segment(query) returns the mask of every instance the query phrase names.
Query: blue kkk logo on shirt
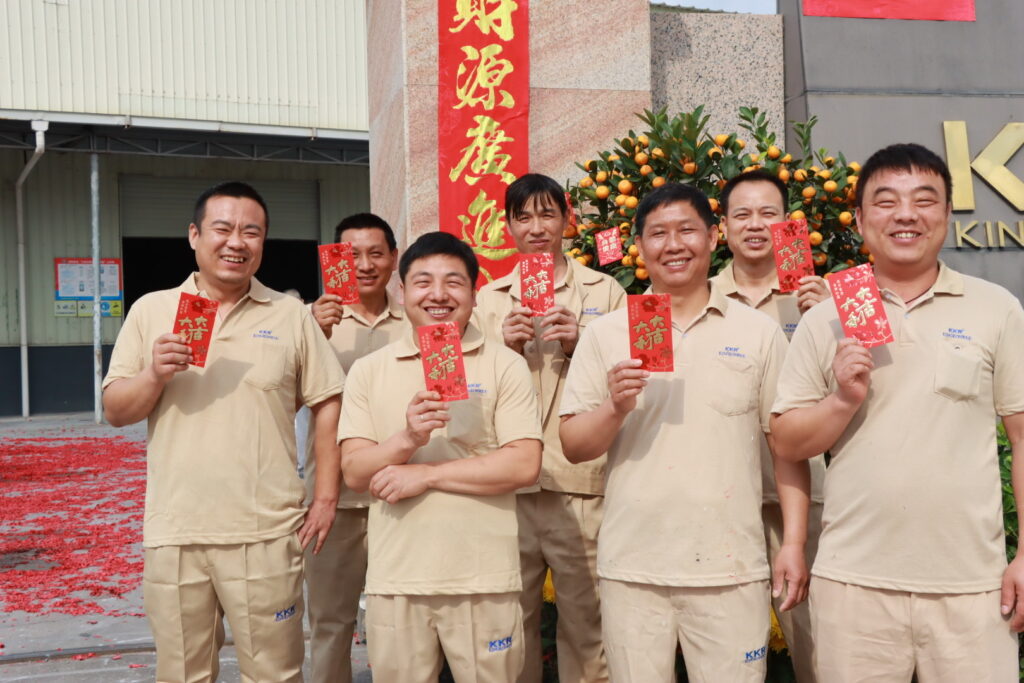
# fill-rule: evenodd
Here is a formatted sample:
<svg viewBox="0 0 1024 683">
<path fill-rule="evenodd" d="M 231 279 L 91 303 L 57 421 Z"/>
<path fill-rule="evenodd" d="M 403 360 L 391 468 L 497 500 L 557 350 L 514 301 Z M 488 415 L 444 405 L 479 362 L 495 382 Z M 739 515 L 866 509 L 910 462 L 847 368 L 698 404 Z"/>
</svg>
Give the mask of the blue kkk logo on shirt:
<svg viewBox="0 0 1024 683">
<path fill-rule="evenodd" d="M 766 646 L 750 651 L 746 651 L 744 654 L 744 663 L 749 663 L 758 661 L 766 657 L 767 650 L 767 646 Z"/>
<path fill-rule="evenodd" d="M 489 641 L 488 646 L 488 652 L 499 652 L 510 648 L 512 644 L 512 635 L 506 638 Z"/>
<path fill-rule="evenodd" d="M 744 358 L 747 356 L 741 352 L 740 347 L 736 346 L 726 346 L 718 352 L 719 356 L 735 357 L 740 358 Z"/>
<path fill-rule="evenodd" d="M 275 622 L 283 621 L 295 615 L 296 611 L 296 605 L 293 605 L 283 610 L 275 612 Z"/>
</svg>

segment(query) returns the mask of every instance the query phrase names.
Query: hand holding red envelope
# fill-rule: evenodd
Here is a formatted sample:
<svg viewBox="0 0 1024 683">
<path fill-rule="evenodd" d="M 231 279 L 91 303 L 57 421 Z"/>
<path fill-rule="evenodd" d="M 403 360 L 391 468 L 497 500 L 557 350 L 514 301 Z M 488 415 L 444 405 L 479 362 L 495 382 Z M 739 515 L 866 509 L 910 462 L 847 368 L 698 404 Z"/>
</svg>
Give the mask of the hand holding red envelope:
<svg viewBox="0 0 1024 683">
<path fill-rule="evenodd" d="M 190 364 L 204 368 L 215 322 L 219 303 L 213 300 L 183 292 L 180 296 L 172 333 L 181 336 L 192 353 L 192 360 Z"/>
<path fill-rule="evenodd" d="M 554 256 L 548 252 L 538 254 L 525 254 L 520 256 L 520 292 L 523 305 L 531 309 L 534 316 L 544 316 L 555 303 L 554 292 Z"/>
<path fill-rule="evenodd" d="M 319 245 L 319 255 L 325 293 L 340 296 L 342 304 L 354 304 L 360 301 L 356 276 L 354 258 L 351 243 L 345 243 Z"/>
<path fill-rule="evenodd" d="M 435 391 L 439 393 L 442 401 L 454 401 L 468 399 L 468 389 L 458 326 L 453 321 L 418 327 L 417 331 L 426 387 L 428 391 Z"/>
<path fill-rule="evenodd" d="M 603 266 L 622 259 L 623 255 L 619 229 L 614 227 L 602 231 L 595 234 L 595 241 L 598 254 L 598 263 Z"/>
<path fill-rule="evenodd" d="M 770 227 L 776 265 L 781 292 L 789 292 L 799 290 L 801 278 L 815 274 L 812 254 L 806 219 L 774 223 Z"/>
<path fill-rule="evenodd" d="M 845 335 L 860 340 L 867 349 L 895 341 L 884 308 L 879 289 L 872 268 L 868 263 L 835 273 L 829 277 L 829 285 Z"/>
<path fill-rule="evenodd" d="M 627 301 L 630 349 L 630 358 L 642 360 L 642 368 L 651 372 L 670 372 L 674 370 L 671 319 L 671 299 L 669 294 L 644 294 L 642 295 L 628 295 Z"/>
</svg>

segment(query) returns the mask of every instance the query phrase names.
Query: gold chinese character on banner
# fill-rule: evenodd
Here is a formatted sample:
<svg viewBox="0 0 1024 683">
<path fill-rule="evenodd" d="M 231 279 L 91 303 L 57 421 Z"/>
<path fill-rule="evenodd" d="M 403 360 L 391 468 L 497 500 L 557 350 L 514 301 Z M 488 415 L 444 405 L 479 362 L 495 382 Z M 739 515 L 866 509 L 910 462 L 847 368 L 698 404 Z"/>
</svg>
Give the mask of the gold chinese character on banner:
<svg viewBox="0 0 1024 683">
<path fill-rule="evenodd" d="M 514 37 L 514 28 L 512 22 L 512 13 L 518 8 L 518 4 L 513 0 L 456 0 L 456 13 L 452 20 L 460 23 L 449 29 L 452 34 L 462 31 L 471 20 L 484 35 L 489 35 L 492 30 L 502 41 L 508 41 Z"/>
<path fill-rule="evenodd" d="M 467 57 L 460 63 L 456 77 L 457 97 L 460 103 L 453 108 L 457 109 L 467 106 L 481 105 L 489 111 L 497 105 L 510 108 L 516 104 L 513 96 L 506 90 L 502 89 L 498 91 L 501 97 L 500 102 L 496 102 L 496 92 L 507 75 L 515 69 L 511 61 L 497 57 L 504 48 L 499 44 L 490 44 L 479 50 L 472 46 L 465 46 L 461 48 Z"/>
<path fill-rule="evenodd" d="M 477 126 L 468 130 L 465 136 L 473 140 L 463 149 L 463 155 L 460 161 L 451 171 L 449 175 L 450 180 L 454 182 L 469 168 L 464 180 L 470 185 L 475 185 L 484 174 L 497 174 L 505 184 L 511 184 L 515 179 L 515 175 L 504 171 L 512 156 L 501 152 L 501 144 L 507 142 L 514 142 L 514 138 L 509 137 L 501 128 L 497 120 L 485 115 L 473 116 Z"/>
<path fill-rule="evenodd" d="M 458 220 L 462 223 L 464 239 L 472 248 L 474 252 L 488 259 L 499 260 L 517 253 L 515 248 L 503 248 L 506 232 L 503 212 L 498 209 L 496 200 L 490 199 L 482 189 L 468 207 L 468 215 L 460 215 Z"/>
</svg>

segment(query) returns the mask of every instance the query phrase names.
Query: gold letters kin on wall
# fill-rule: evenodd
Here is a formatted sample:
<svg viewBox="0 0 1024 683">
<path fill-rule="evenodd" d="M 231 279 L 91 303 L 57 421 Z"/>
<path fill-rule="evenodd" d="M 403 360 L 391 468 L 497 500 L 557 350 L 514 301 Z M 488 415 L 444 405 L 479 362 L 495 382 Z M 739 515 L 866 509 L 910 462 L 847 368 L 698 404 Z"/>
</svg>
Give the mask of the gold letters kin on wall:
<svg viewBox="0 0 1024 683">
<path fill-rule="evenodd" d="M 1024 144 L 1024 122 L 1009 122 L 971 162 L 965 121 L 943 121 L 947 161 L 953 181 L 952 202 L 954 211 L 973 211 L 975 206 L 972 171 L 988 183 L 994 190 L 1019 211 L 1024 212 L 1024 182 L 1007 168 L 1006 164 Z M 1024 221 L 1019 220 L 1012 226 L 1005 221 L 977 220 L 969 222 L 954 221 L 955 241 L 956 247 L 970 246 L 975 248 L 1016 246 L 1024 249 Z"/>
</svg>

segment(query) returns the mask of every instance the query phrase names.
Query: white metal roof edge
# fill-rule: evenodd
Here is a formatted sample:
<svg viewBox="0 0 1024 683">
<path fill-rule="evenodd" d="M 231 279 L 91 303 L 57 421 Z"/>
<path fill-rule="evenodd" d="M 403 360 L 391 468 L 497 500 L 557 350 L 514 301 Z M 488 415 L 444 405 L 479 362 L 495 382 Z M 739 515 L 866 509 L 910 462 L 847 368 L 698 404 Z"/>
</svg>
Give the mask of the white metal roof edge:
<svg viewBox="0 0 1024 683">
<path fill-rule="evenodd" d="M 71 112 L 56 112 L 0 109 L 0 119 L 25 120 L 40 120 L 58 123 L 68 123 L 84 125 L 95 125 L 204 131 L 258 135 L 303 137 L 310 139 L 335 139 L 359 141 L 368 141 L 370 135 L 367 131 L 240 123 L 170 118 Z"/>
</svg>

